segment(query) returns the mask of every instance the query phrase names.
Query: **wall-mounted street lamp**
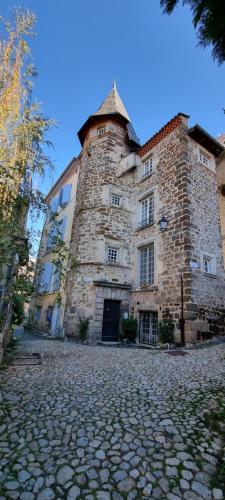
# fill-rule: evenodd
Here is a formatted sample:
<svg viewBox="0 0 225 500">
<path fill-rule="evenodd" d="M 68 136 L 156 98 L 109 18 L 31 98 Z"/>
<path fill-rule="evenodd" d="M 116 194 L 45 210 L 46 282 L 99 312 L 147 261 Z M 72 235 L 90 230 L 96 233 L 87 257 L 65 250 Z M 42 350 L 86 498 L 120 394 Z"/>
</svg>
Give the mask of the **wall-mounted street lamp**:
<svg viewBox="0 0 225 500">
<path fill-rule="evenodd" d="M 164 214 L 161 219 L 160 219 L 158 223 L 160 230 L 161 232 L 162 230 L 162 232 L 166 230 L 169 222 L 166 218 Z"/>
</svg>

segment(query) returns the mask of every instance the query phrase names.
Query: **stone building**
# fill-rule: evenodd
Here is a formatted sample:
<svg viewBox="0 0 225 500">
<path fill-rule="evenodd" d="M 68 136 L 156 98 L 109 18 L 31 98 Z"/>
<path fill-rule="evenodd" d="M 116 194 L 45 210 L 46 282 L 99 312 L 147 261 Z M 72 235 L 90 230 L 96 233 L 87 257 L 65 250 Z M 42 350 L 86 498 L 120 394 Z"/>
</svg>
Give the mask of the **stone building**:
<svg viewBox="0 0 225 500">
<path fill-rule="evenodd" d="M 68 256 L 67 247 L 69 251 L 71 234 L 76 198 L 77 181 L 79 170 L 79 161 L 74 158 L 57 181 L 47 196 L 45 201 L 50 207 L 43 230 L 40 245 L 36 269 L 35 282 L 35 292 L 31 304 L 29 314 L 29 323 L 36 329 L 50 334 L 53 336 L 63 336 L 63 325 L 66 301 L 64 281 L 62 278 L 67 268 Z M 57 256 L 54 251 L 58 236 L 64 242 L 62 249 L 65 259 L 62 270 L 57 267 Z"/>
<path fill-rule="evenodd" d="M 219 155 L 219 156 L 216 161 L 217 181 L 219 196 L 220 221 L 221 221 L 222 244 L 224 261 L 225 263 L 225 151 Z M 225 134 L 221 134 L 218 139 L 223 145 L 224 147 L 225 143 Z"/>
<path fill-rule="evenodd" d="M 97 112 L 90 116 L 78 133 L 82 148 L 78 161 L 79 171 L 70 244 L 70 256 L 66 284 L 66 310 L 64 320 L 64 334 L 78 336 L 77 326 L 79 318 L 89 318 L 89 339 L 93 341 L 117 341 L 119 337 L 120 319 L 131 314 L 138 318 L 139 328 L 137 340 L 142 343 L 157 343 L 157 321 L 169 314 L 176 324 L 176 339 L 180 340 L 179 321 L 181 317 L 181 278 L 183 283 L 183 314 L 185 321 L 186 340 L 194 340 L 210 330 L 215 333 L 222 331 L 222 323 L 225 310 L 225 287 L 216 178 L 216 159 L 223 154 L 224 147 L 199 126 L 188 128 L 188 115 L 179 113 L 141 147 L 126 110 L 114 84 L 113 88 Z M 162 224 L 166 221 L 166 228 L 162 229 Z"/>
</svg>

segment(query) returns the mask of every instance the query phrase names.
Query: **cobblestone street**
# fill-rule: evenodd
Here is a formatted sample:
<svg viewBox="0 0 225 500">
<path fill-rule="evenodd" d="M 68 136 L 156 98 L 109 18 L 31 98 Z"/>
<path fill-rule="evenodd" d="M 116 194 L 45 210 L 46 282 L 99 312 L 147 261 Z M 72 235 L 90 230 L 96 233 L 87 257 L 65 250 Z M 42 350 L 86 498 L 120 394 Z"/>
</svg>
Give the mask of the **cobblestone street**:
<svg viewBox="0 0 225 500">
<path fill-rule="evenodd" d="M 204 419 L 216 409 L 225 406 L 224 390 L 225 370 L 225 345 L 190 351 L 188 355 L 175 357 L 167 354 L 145 350 L 97 347 L 43 340 L 21 342 L 20 350 L 43 353 L 43 362 L 41 366 L 12 367 L 0 373 L 0 450 L 1 454 L 0 485 L 0 500 L 7 498 L 25 500 L 69 499 L 104 500 L 136 499 L 144 498 L 177 500 L 182 499 L 224 499 L 222 491 L 217 483 L 218 460 L 221 455 L 222 443 L 216 430 L 206 425 Z"/>
</svg>

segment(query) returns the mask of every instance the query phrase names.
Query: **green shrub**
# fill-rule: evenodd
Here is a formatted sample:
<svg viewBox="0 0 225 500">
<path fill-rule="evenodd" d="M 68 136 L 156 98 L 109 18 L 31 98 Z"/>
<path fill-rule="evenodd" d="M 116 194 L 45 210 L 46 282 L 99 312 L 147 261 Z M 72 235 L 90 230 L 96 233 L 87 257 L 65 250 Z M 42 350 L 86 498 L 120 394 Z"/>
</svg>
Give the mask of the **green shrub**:
<svg viewBox="0 0 225 500">
<path fill-rule="evenodd" d="M 168 343 L 173 343 L 174 341 L 174 332 L 175 326 L 172 320 L 173 319 L 168 318 L 160 321 L 159 322 L 158 328 L 159 330 L 159 339 L 163 344 Z"/>
<path fill-rule="evenodd" d="M 18 294 L 14 294 L 13 296 L 12 309 L 12 323 L 15 324 L 21 325 L 23 322 L 25 318 L 24 305 L 24 298 L 23 296 Z"/>
<path fill-rule="evenodd" d="M 122 320 L 122 333 L 123 333 L 122 337 L 127 339 L 131 341 L 134 341 L 136 337 L 138 323 L 136 318 L 130 317 L 130 318 Z"/>
<path fill-rule="evenodd" d="M 87 334 L 89 323 L 89 319 L 87 318 L 80 318 L 79 320 L 78 327 L 79 333 L 79 337 L 81 341 L 85 341 L 87 338 Z"/>
</svg>

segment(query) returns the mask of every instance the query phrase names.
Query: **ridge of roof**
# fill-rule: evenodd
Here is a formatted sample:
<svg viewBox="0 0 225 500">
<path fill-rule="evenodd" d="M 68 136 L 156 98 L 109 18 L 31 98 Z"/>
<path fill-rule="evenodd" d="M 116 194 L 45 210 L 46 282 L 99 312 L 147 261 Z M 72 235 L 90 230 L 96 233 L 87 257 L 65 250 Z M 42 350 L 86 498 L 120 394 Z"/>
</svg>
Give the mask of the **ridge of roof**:
<svg viewBox="0 0 225 500">
<path fill-rule="evenodd" d="M 137 152 L 138 155 L 142 157 L 170 133 L 179 125 L 182 123 L 182 117 L 189 118 L 189 116 L 183 113 L 179 113 L 176 115 L 169 121 L 157 132 L 147 141 L 141 146 Z"/>
</svg>

